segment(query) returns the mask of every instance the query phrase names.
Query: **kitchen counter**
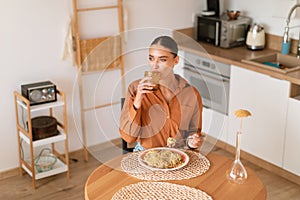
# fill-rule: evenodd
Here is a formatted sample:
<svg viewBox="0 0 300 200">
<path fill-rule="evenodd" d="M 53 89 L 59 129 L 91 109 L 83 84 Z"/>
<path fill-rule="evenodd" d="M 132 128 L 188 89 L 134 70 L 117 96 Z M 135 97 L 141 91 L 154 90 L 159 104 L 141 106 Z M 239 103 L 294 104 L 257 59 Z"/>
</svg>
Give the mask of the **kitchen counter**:
<svg viewBox="0 0 300 200">
<path fill-rule="evenodd" d="M 210 58 L 216 61 L 238 66 L 271 76 L 279 79 L 286 80 L 290 82 L 297 87 L 300 87 L 300 71 L 290 72 L 286 74 L 263 68 L 242 62 L 244 60 L 250 59 L 267 54 L 277 52 L 279 52 L 271 49 L 267 49 L 255 51 L 248 50 L 245 46 L 226 49 L 214 46 L 213 45 L 201 42 L 197 42 L 190 37 L 188 37 L 184 34 L 175 34 L 174 32 L 174 37 L 178 43 L 180 50 L 188 51 L 192 53 Z"/>
</svg>

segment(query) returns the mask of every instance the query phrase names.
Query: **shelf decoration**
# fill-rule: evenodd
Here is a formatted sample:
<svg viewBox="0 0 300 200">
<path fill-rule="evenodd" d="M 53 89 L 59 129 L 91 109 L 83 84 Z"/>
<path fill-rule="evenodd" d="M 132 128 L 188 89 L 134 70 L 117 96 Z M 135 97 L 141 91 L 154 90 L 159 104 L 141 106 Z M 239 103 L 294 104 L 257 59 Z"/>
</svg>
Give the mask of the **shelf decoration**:
<svg viewBox="0 0 300 200">
<path fill-rule="evenodd" d="M 237 130 L 236 139 L 236 152 L 235 159 L 230 169 L 226 172 L 226 176 L 228 180 L 234 183 L 241 184 L 242 184 L 246 181 L 247 177 L 247 172 L 245 168 L 240 160 L 240 143 L 242 131 L 243 118 L 250 117 L 251 115 L 251 113 L 247 110 L 239 109 L 234 112 L 235 116 L 240 119 L 240 126 L 238 132 Z"/>
<path fill-rule="evenodd" d="M 40 172 L 45 172 L 53 169 L 54 166 L 57 161 L 57 157 L 53 154 L 52 153 L 51 149 L 47 148 L 43 148 L 40 153 L 35 159 L 34 163 L 37 171 Z M 47 151 L 49 152 L 46 152 Z M 44 153 L 45 152 L 47 153 Z"/>
</svg>

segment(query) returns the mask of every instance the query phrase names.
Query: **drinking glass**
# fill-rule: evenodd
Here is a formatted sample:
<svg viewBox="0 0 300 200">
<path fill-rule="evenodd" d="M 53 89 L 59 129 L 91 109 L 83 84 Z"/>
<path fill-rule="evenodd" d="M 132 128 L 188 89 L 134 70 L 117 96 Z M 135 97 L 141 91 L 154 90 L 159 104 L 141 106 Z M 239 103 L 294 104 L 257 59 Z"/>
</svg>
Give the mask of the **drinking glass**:
<svg viewBox="0 0 300 200">
<path fill-rule="evenodd" d="M 144 77 L 151 77 L 151 79 L 149 81 L 154 84 L 155 84 L 155 85 L 152 90 L 154 90 L 154 91 L 158 89 L 159 87 L 160 73 L 158 72 L 149 71 L 145 71 L 144 73 Z"/>
</svg>

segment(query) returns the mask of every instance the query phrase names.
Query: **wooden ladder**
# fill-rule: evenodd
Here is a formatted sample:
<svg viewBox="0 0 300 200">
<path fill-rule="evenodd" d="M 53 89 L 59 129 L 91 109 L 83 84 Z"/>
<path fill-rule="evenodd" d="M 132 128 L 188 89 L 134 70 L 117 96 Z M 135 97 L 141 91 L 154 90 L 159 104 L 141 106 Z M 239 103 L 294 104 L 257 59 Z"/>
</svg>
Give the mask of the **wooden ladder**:
<svg viewBox="0 0 300 200">
<path fill-rule="evenodd" d="M 84 108 L 84 98 L 83 93 L 84 89 L 82 84 L 83 80 L 83 76 L 88 76 L 90 73 L 108 70 L 120 70 L 122 85 L 121 84 L 122 95 L 124 96 L 125 92 L 124 65 L 122 53 L 123 51 L 122 39 L 121 35 L 117 36 L 109 36 L 97 38 L 87 39 L 81 39 L 79 32 L 79 28 L 80 24 L 78 23 L 79 13 L 80 12 L 98 11 L 112 9 L 117 9 L 118 17 L 119 33 L 124 33 L 123 11 L 122 0 L 116 0 L 116 5 L 103 6 L 99 7 L 78 8 L 77 0 L 73 0 L 73 13 L 74 27 L 73 27 L 76 49 L 75 47 L 76 62 L 78 69 L 78 80 L 80 101 L 81 117 L 81 124 L 82 138 L 84 153 L 84 159 L 88 162 L 88 156 L 86 136 L 86 127 L 85 112 L 91 110 L 105 107 L 120 103 L 121 102 L 114 102 L 102 105 L 96 105 L 92 107 L 88 108 Z M 97 50 L 97 53 L 90 54 L 96 50 Z M 99 47 L 100 43 L 101 45 L 100 49 Z"/>
</svg>

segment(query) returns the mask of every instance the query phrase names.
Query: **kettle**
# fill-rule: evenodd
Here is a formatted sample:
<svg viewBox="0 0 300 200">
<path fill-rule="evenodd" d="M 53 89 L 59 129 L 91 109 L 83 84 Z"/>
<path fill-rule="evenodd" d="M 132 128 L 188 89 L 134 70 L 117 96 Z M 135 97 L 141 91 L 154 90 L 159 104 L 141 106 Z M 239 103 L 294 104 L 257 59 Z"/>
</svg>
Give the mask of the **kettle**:
<svg viewBox="0 0 300 200">
<path fill-rule="evenodd" d="M 264 27 L 255 23 L 250 28 L 247 34 L 246 45 L 248 49 L 253 50 L 260 50 L 264 48 L 265 46 L 265 34 Z"/>
</svg>

